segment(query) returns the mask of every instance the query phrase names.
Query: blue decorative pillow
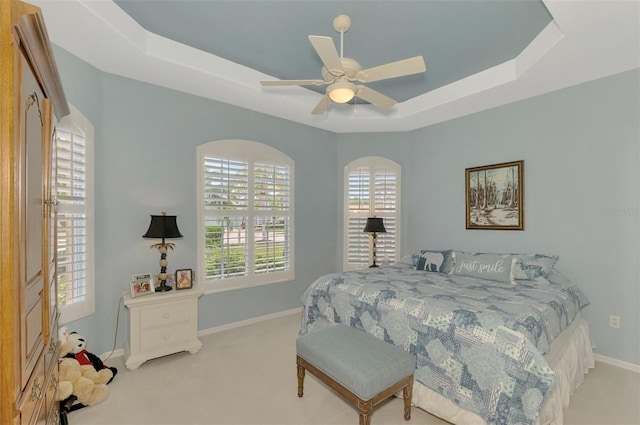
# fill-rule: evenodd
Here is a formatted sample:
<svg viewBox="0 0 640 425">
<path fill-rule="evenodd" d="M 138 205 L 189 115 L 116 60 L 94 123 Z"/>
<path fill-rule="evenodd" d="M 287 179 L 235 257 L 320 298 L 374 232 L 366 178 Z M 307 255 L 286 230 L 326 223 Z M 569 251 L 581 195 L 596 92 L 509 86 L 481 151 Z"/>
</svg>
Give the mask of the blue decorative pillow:
<svg viewBox="0 0 640 425">
<path fill-rule="evenodd" d="M 415 267 L 416 270 L 423 270 L 448 274 L 450 274 L 454 264 L 454 252 L 451 250 L 440 251 L 422 250 Z"/>
<path fill-rule="evenodd" d="M 557 255 L 551 256 L 540 254 L 511 254 L 517 261 L 514 270 L 514 278 L 520 280 L 534 280 L 540 278 L 546 278 L 559 258 Z"/>
<path fill-rule="evenodd" d="M 513 283 L 513 270 L 516 259 L 508 255 L 492 254 L 487 253 L 475 254 L 456 252 L 455 265 L 452 272 L 455 275 L 471 277 L 507 283 Z"/>
</svg>

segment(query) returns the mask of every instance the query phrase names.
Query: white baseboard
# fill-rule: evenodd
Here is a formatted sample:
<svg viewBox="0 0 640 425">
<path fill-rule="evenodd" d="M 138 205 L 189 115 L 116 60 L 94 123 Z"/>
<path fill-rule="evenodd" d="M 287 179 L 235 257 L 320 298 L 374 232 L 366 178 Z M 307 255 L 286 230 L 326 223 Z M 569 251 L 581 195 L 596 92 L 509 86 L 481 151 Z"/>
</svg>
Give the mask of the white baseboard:
<svg viewBox="0 0 640 425">
<path fill-rule="evenodd" d="M 249 325 L 263 321 L 286 316 L 293 314 L 301 314 L 302 308 L 298 307 L 293 309 L 270 314 L 253 318 L 235 322 L 198 331 L 198 336 L 204 336 Z"/>
<path fill-rule="evenodd" d="M 245 326 L 267 320 L 287 316 L 293 314 L 301 314 L 302 307 L 296 308 L 279 312 L 261 316 L 245 320 L 231 323 L 210 328 L 198 331 L 198 336 L 200 337 L 212 334 Z M 124 349 L 117 349 L 109 356 L 109 353 L 103 353 L 99 357 L 108 364 L 108 361 L 104 360 L 108 356 L 111 358 L 116 357 L 124 356 Z"/>
<path fill-rule="evenodd" d="M 640 365 L 628 362 L 605 356 L 598 354 L 594 354 L 595 360 L 628 370 L 640 374 Z"/>
<path fill-rule="evenodd" d="M 119 357 L 124 356 L 124 349 L 118 349 L 111 352 L 107 352 L 100 355 L 99 356 L 102 361 L 108 366 L 109 366 L 109 358 Z"/>
</svg>

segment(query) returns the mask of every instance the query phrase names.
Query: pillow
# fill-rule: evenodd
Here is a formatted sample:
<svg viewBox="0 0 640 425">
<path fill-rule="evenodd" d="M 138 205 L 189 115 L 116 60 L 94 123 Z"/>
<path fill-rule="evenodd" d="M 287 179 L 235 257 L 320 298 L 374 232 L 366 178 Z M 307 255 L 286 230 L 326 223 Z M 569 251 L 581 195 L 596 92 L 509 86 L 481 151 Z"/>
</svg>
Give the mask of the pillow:
<svg viewBox="0 0 640 425">
<path fill-rule="evenodd" d="M 448 274 L 450 274 L 454 264 L 455 260 L 454 252 L 451 250 L 440 251 L 422 250 L 418 259 L 418 261 L 415 267 L 416 270 L 423 270 Z"/>
<path fill-rule="evenodd" d="M 419 255 L 415 254 L 410 254 L 408 255 L 402 256 L 396 263 L 396 264 L 401 265 L 405 265 L 410 266 L 414 269 L 417 264 Z"/>
<path fill-rule="evenodd" d="M 580 305 L 580 309 L 584 308 L 590 304 L 590 302 L 584 293 L 565 276 L 556 270 L 552 269 L 547 278 L 550 283 L 553 284 L 559 285 L 567 290 L 570 295 L 573 299 L 578 301 Z"/>
<path fill-rule="evenodd" d="M 517 261 L 514 270 L 514 278 L 520 280 L 534 280 L 540 278 L 546 278 L 559 258 L 557 255 L 551 256 L 540 254 L 511 254 Z"/>
<path fill-rule="evenodd" d="M 508 255 L 492 254 L 487 253 L 477 254 L 472 254 L 457 252 L 455 258 L 455 265 L 452 271 L 454 275 L 471 277 L 507 283 L 514 283 L 513 270 L 516 259 Z"/>
</svg>

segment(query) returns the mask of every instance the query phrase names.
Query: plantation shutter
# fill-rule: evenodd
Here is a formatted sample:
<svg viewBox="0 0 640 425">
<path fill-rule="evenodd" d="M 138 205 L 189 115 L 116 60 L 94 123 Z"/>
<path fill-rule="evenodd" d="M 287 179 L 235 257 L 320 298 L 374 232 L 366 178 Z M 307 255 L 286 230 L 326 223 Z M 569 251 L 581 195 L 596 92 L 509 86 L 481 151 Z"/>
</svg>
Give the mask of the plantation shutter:
<svg viewBox="0 0 640 425">
<path fill-rule="evenodd" d="M 202 177 L 200 194 L 201 200 L 199 228 L 204 234 L 204 242 L 199 247 L 200 256 L 199 265 L 204 271 L 204 281 L 211 284 L 212 290 L 281 281 L 293 277 L 293 216 L 292 212 L 293 198 L 293 163 L 288 157 L 274 149 L 256 142 L 234 140 L 211 142 L 198 148 Z M 235 278 L 235 283 L 221 283 L 220 280 Z"/>
<path fill-rule="evenodd" d="M 58 201 L 56 226 L 57 230 L 57 278 L 59 305 L 64 306 L 84 301 L 86 296 L 87 286 L 87 251 L 88 247 L 87 230 L 87 191 L 86 146 L 85 139 L 82 134 L 58 128 L 56 136 L 56 166 L 57 170 L 56 197 Z"/>
<path fill-rule="evenodd" d="M 349 172 L 348 176 L 347 235 L 347 253 L 348 263 L 353 264 L 366 264 L 369 260 L 369 234 L 363 232 L 371 207 L 371 178 L 369 166 L 361 166 Z"/>
<path fill-rule="evenodd" d="M 288 211 L 290 210 L 290 188 L 289 184 L 290 178 L 288 167 L 271 163 L 256 163 L 254 171 L 254 193 L 255 229 L 259 229 L 260 235 L 255 235 L 256 246 L 255 253 L 255 273 L 263 273 L 287 269 L 289 256 L 289 242 L 290 227 Z"/>
<path fill-rule="evenodd" d="M 398 239 L 399 215 L 399 188 L 400 169 L 398 165 L 391 161 L 380 157 L 367 157 L 351 162 L 345 169 L 346 182 L 345 211 L 345 253 L 344 270 L 367 267 L 371 260 L 371 242 L 370 233 L 363 233 L 367 217 L 382 217 L 387 233 L 377 233 L 377 257 L 379 263 L 397 260 L 399 253 Z"/>
<path fill-rule="evenodd" d="M 206 214 L 205 219 L 205 253 L 207 258 L 205 274 L 206 279 L 236 276 L 243 276 L 247 274 L 248 242 L 245 231 L 247 227 L 249 212 L 249 164 L 245 161 L 237 161 L 220 158 L 204 157 L 204 201 Z"/>
<path fill-rule="evenodd" d="M 397 196 L 398 174 L 385 166 L 380 166 L 376 164 L 373 174 L 375 199 L 372 215 L 383 218 L 386 233 L 381 233 L 377 235 L 377 257 L 381 263 L 396 260 L 397 220 Z"/>
</svg>

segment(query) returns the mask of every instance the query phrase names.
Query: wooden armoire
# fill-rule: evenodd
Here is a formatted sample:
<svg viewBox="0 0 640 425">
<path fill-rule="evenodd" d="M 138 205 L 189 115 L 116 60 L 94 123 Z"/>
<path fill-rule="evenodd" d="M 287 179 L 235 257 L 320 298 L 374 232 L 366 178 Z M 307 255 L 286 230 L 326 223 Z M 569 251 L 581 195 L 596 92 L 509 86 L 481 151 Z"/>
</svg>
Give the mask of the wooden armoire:
<svg viewBox="0 0 640 425">
<path fill-rule="evenodd" d="M 56 176 L 53 141 L 56 123 L 69 112 L 40 8 L 15 0 L 0 0 L 0 251 L 0 425 L 35 424 L 58 424 L 60 419 L 55 393 L 58 383 L 57 299 L 56 274 L 55 200 L 53 195 Z"/>
</svg>

